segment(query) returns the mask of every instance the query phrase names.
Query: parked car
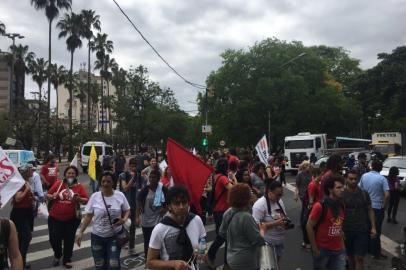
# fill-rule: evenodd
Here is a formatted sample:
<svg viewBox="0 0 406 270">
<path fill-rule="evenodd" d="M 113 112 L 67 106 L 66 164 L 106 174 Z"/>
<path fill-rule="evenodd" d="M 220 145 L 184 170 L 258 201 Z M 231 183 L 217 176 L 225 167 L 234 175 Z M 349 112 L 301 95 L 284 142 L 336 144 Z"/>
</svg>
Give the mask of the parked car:
<svg viewBox="0 0 406 270">
<path fill-rule="evenodd" d="M 4 151 L 9 158 L 14 164 L 17 168 L 28 163 L 32 163 L 34 165 L 39 165 L 39 161 L 37 160 L 33 151 L 25 150 L 18 150 L 6 149 L 8 150 L 4 150 Z"/>
<path fill-rule="evenodd" d="M 386 177 L 388 176 L 390 167 L 395 166 L 399 169 L 399 174 L 400 184 L 402 192 L 406 192 L 406 156 L 395 156 L 393 157 L 389 157 L 385 160 L 383 164 L 383 168 L 380 174 Z"/>
</svg>

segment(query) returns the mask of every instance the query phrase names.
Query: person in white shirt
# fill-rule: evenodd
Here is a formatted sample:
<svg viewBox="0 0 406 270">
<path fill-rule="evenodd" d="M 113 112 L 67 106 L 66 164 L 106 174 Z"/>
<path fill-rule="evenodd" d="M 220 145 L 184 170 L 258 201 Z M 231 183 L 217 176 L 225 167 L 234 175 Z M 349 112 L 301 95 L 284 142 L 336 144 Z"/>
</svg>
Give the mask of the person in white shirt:
<svg viewBox="0 0 406 270">
<path fill-rule="evenodd" d="M 36 169 L 37 169 L 35 165 L 32 164 L 32 169 L 33 173 L 31 178 L 30 179 L 30 185 L 32 190 L 34 194 L 38 199 L 38 201 L 43 201 L 44 199 L 44 194 L 42 186 L 41 177 L 39 173 L 37 173 Z"/>
<path fill-rule="evenodd" d="M 84 231 L 93 219 L 91 235 L 91 246 L 96 270 L 112 270 L 121 269 L 120 264 L 120 255 L 121 249 L 116 240 L 116 236 L 122 233 L 123 229 L 123 225 L 128 219 L 130 212 L 130 206 L 125 196 L 122 192 L 115 190 L 116 182 L 114 182 L 114 175 L 110 172 L 104 172 L 101 177 L 100 183 L 101 191 L 93 193 L 87 204 L 84 212 L 85 216 L 82 224 L 76 237 L 76 243 L 80 246 Z"/>
<path fill-rule="evenodd" d="M 165 215 L 161 223 L 157 224 L 153 230 L 150 240 L 146 264 L 147 268 L 159 270 L 160 269 L 171 269 L 184 270 L 191 269 L 198 270 L 197 258 L 193 251 L 198 248 L 199 240 L 206 237 L 206 232 L 202 221 L 200 217 L 189 212 L 189 202 L 190 198 L 186 187 L 175 185 L 169 189 L 166 198 L 169 213 Z"/>
<path fill-rule="evenodd" d="M 287 216 L 284 204 L 281 198 L 283 195 L 283 188 L 281 183 L 277 181 L 273 181 L 267 185 L 264 196 L 258 199 L 253 206 L 252 214 L 256 222 L 266 227 L 266 233 L 264 236 L 265 242 L 266 242 L 274 247 L 279 262 L 282 256 L 284 248 L 284 236 L 287 229 L 293 226 L 290 222 L 290 220 Z"/>
</svg>

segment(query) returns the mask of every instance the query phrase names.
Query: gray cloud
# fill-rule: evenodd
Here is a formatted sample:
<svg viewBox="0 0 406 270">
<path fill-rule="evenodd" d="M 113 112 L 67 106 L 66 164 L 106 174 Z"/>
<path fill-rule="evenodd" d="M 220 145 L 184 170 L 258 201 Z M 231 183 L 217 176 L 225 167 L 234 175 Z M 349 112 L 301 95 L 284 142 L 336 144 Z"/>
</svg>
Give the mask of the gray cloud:
<svg viewBox="0 0 406 270">
<path fill-rule="evenodd" d="M 210 71 L 217 69 L 221 63 L 220 55 L 226 48 L 245 49 L 262 39 L 273 36 L 287 41 L 300 40 L 306 45 L 324 44 L 330 46 L 341 46 L 350 51 L 352 57 L 360 59 L 363 68 L 369 68 L 377 63 L 376 55 L 381 52 L 389 52 L 395 48 L 406 43 L 406 37 L 403 30 L 403 23 L 406 12 L 406 2 L 401 0 L 389 0 L 385 1 L 373 0 L 258 0 L 254 1 L 238 0 L 185 0 L 173 1 L 151 0 L 117 0 L 139 28 L 150 41 L 171 64 L 188 79 L 202 85 Z M 197 106 L 187 101 L 195 101 L 198 90 L 184 83 L 165 66 L 132 28 L 111 0 L 93 0 L 83 1 L 73 0 L 73 11 L 78 12 L 82 9 L 94 9 L 101 16 L 102 31 L 108 34 L 110 39 L 114 41 L 115 50 L 113 54 L 119 64 L 126 68 L 142 64 L 148 68 L 152 79 L 173 90 L 182 108 L 186 110 L 194 110 Z M 43 11 L 35 11 L 28 1 L 1 0 L 0 5 L 0 20 L 5 23 L 8 31 L 22 33 L 26 38 L 22 41 L 40 57 L 47 58 L 48 24 Z M 53 61 L 69 67 L 69 54 L 66 50 L 65 40 L 57 40 L 58 29 L 53 28 Z M 75 69 L 79 68 L 80 62 L 86 62 L 87 56 L 86 41 L 84 40 L 82 49 L 75 51 Z M 10 44 L 10 40 L 0 37 L 0 49 L 5 50 Z M 27 80 L 27 92 L 37 88 L 34 84 Z"/>
</svg>

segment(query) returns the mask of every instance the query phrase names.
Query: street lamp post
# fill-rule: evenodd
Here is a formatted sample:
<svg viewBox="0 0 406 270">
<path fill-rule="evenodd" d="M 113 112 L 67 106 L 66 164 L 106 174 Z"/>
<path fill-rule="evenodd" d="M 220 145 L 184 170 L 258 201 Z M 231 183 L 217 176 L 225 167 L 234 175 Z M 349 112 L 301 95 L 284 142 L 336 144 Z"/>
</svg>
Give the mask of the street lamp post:
<svg viewBox="0 0 406 270">
<path fill-rule="evenodd" d="M 303 52 L 289 60 L 278 67 L 279 71 L 280 70 L 286 66 L 297 60 L 302 57 L 306 55 L 306 54 L 307 53 Z M 272 111 L 268 110 L 268 149 L 270 154 L 271 152 L 271 142 L 270 138 L 271 128 L 270 129 L 271 121 L 271 112 Z"/>
<path fill-rule="evenodd" d="M 14 121 L 13 121 L 15 113 L 14 103 L 15 95 L 16 95 L 14 87 L 15 86 L 14 79 L 14 71 L 15 51 L 15 38 L 22 39 L 25 37 L 17 33 L 7 33 L 3 35 L 6 36 L 12 40 L 12 57 L 10 75 L 10 89 L 9 118 L 12 125 L 13 125 Z"/>
</svg>

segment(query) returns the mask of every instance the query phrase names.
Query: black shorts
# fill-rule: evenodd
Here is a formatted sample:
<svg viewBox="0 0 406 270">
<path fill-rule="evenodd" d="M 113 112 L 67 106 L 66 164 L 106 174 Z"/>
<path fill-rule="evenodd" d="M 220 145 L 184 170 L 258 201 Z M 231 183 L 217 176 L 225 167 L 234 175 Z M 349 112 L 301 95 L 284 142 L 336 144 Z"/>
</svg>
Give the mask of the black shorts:
<svg viewBox="0 0 406 270">
<path fill-rule="evenodd" d="M 345 232 L 345 243 L 346 251 L 347 255 L 354 256 L 364 256 L 366 255 L 368 251 L 369 233 L 367 232 L 347 232 L 349 231 Z"/>
</svg>

